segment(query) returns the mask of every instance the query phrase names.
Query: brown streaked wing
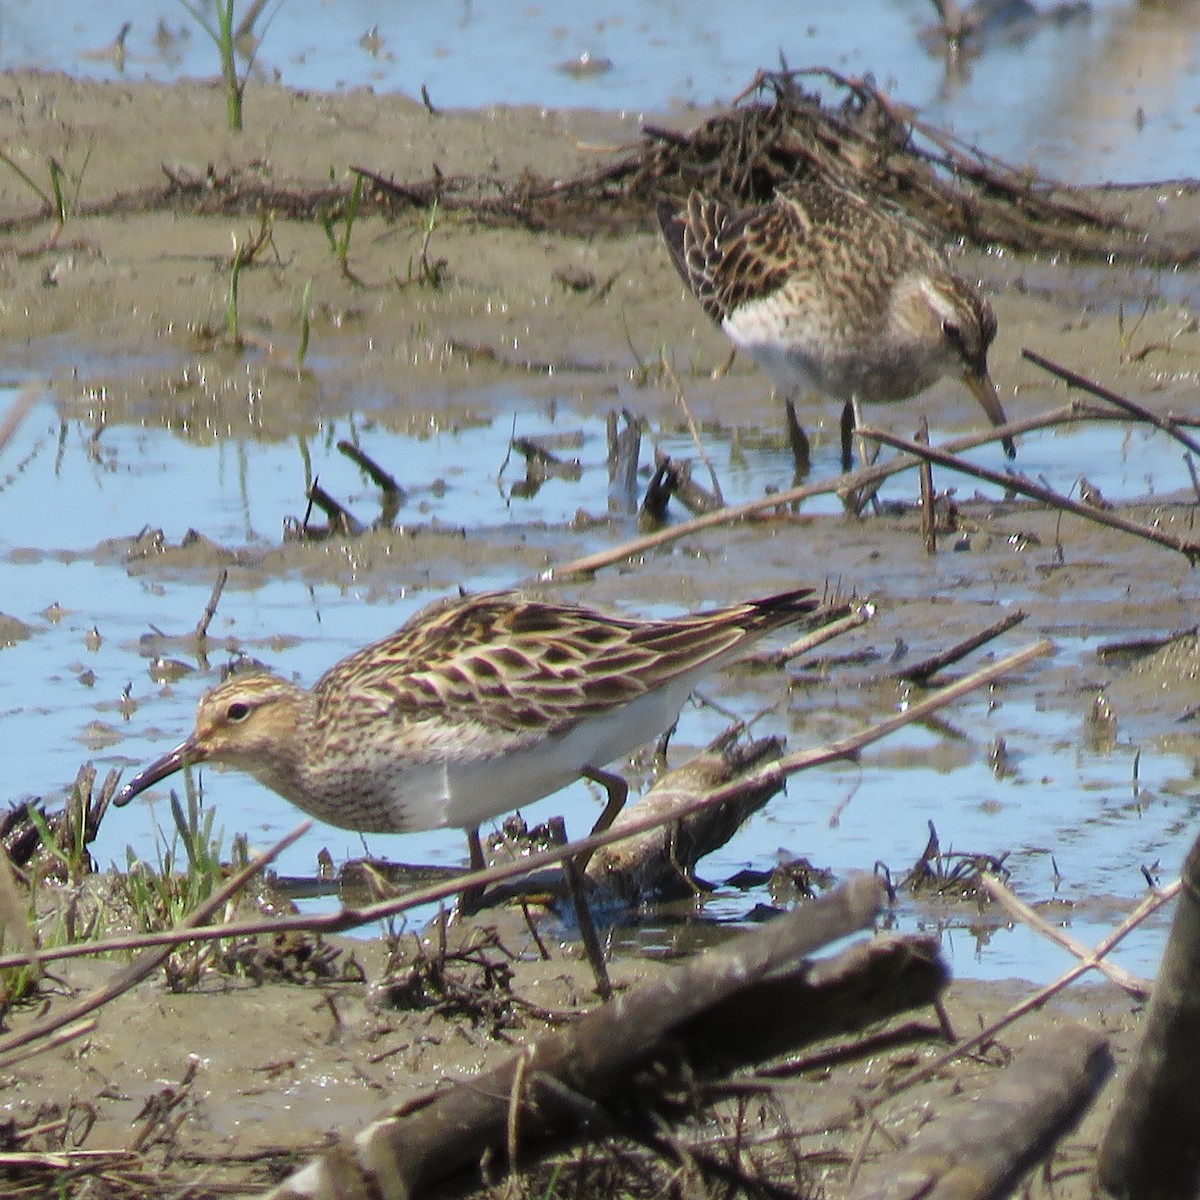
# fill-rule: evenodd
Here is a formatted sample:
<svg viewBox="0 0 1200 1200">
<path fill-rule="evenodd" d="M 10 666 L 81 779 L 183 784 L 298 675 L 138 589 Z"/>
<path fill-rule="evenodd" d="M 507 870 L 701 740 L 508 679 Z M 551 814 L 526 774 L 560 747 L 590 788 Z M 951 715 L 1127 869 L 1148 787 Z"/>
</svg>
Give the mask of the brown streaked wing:
<svg viewBox="0 0 1200 1200">
<path fill-rule="evenodd" d="M 722 202 L 693 192 L 682 212 L 676 212 L 668 202 L 659 204 L 658 214 L 660 226 L 675 267 L 711 318 L 719 324 L 734 307 L 747 300 L 761 298 L 780 288 L 795 268 L 794 251 L 805 235 L 794 210 L 782 210 L 774 205 L 739 212 Z"/>
<path fill-rule="evenodd" d="M 536 728 L 544 732 L 565 731 L 584 717 L 641 694 L 644 689 L 634 681 L 610 677 L 607 702 L 600 703 L 600 683 L 606 671 L 598 665 L 606 652 L 623 641 L 637 624 L 505 593 L 487 593 L 430 606 L 394 634 L 338 663 L 313 687 L 321 706 L 364 705 L 403 721 L 435 716 L 513 733 Z"/>
<path fill-rule="evenodd" d="M 808 230 L 797 208 L 772 203 L 758 210 L 740 214 L 733 220 L 724 235 L 721 261 L 716 276 L 719 301 L 725 314 L 745 303 L 766 298 L 784 286 L 791 277 L 804 268 L 808 256 L 805 249 Z"/>
<path fill-rule="evenodd" d="M 920 230 L 912 218 L 881 198 L 871 200 L 815 174 L 801 181 L 783 185 L 776 192 L 774 204 L 793 210 L 798 221 L 817 239 L 835 240 L 842 245 L 853 244 L 870 248 L 872 261 L 886 261 L 889 270 L 896 274 L 914 267 L 936 269 L 945 265 L 944 257 L 925 235 L 933 232 Z"/>
<path fill-rule="evenodd" d="M 669 621 L 639 622 L 509 594 L 490 593 L 425 610 L 394 635 L 354 655 L 330 670 L 314 687 L 320 705 L 362 704 L 402 721 L 433 717 L 513 733 L 537 730 L 544 735 L 565 732 L 584 718 L 607 712 L 727 652 L 750 635 L 795 617 L 794 605 L 786 615 L 751 604 Z"/>
</svg>

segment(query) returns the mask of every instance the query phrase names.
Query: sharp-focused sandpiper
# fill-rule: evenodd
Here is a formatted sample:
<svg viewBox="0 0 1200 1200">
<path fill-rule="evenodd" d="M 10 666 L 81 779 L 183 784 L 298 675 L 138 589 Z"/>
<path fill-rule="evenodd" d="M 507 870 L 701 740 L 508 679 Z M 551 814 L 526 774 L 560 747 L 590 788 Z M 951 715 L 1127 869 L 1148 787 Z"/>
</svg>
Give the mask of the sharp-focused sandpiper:
<svg viewBox="0 0 1200 1200">
<path fill-rule="evenodd" d="M 996 426 L 1007 421 L 988 370 L 987 355 L 998 325 L 991 305 L 975 286 L 951 270 L 948 260 L 904 217 L 814 174 L 780 188 L 768 204 L 743 211 L 694 191 L 682 211 L 666 200 L 658 206 L 658 221 L 676 269 L 714 321 L 769 374 L 775 386 L 789 399 L 813 389 L 843 401 L 843 469 L 849 469 L 849 430 L 858 405 L 900 401 L 924 391 L 944 375 L 959 375 Z M 1009 458 L 1016 454 L 1011 438 L 1002 441 Z"/>
<path fill-rule="evenodd" d="M 407 832 L 458 826 L 469 832 L 473 865 L 482 865 L 476 828 L 483 821 L 543 797 L 583 776 L 603 784 L 610 800 L 599 825 L 609 823 L 625 800 L 625 783 L 602 768 L 668 729 L 700 677 L 735 658 L 764 633 L 798 620 L 819 606 L 810 588 L 664 620 L 635 620 L 514 592 L 483 593 L 429 605 L 395 633 L 337 662 L 309 690 L 269 673 L 236 674 L 201 696 L 192 735 L 129 781 L 114 799 L 118 806 L 187 765 L 210 762 L 237 767 L 314 817 L 336 826 L 366 832 Z"/>
</svg>

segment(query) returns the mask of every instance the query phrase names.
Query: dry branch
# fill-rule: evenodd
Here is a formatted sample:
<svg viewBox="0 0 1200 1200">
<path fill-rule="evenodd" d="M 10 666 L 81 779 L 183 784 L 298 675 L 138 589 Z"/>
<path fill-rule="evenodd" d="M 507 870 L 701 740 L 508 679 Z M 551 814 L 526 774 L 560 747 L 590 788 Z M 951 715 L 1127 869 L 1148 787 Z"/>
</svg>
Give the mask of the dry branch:
<svg viewBox="0 0 1200 1200">
<path fill-rule="evenodd" d="M 1175 421 L 1168 417 L 1162 417 L 1145 406 L 1129 399 L 1027 348 L 1022 348 L 1021 354 L 1024 358 L 1065 382 L 1069 385 L 1110 403 L 1138 420 L 1152 425 L 1177 441 L 1194 454 L 1200 456 L 1200 443 L 1183 431 Z"/>
<path fill-rule="evenodd" d="M 719 1003 L 681 1026 L 675 1033 L 685 1039 L 688 1059 L 696 1069 L 725 1072 L 786 1053 L 808 1044 L 861 1029 L 908 1010 L 934 1003 L 949 981 L 948 970 L 938 954 L 937 938 L 881 936 L 851 946 L 833 957 L 807 962 L 798 970 L 762 982 Z"/>
<path fill-rule="evenodd" d="M 1028 1013 L 1040 1008 L 1054 996 L 1092 968 L 1150 916 L 1178 895 L 1181 885 L 1178 881 L 1166 888 L 1152 893 L 1143 900 L 1132 913 L 1102 940 L 1095 950 L 1052 983 L 1037 990 L 1015 1005 L 999 1019 L 958 1044 L 954 1048 L 903 1077 L 889 1081 L 868 1107 L 874 1107 L 905 1090 L 935 1075 L 955 1059 L 994 1039 L 998 1033 Z"/>
<path fill-rule="evenodd" d="M 765 667 L 781 667 L 838 636 L 868 623 L 874 615 L 874 606 L 866 603 L 840 605 L 845 615 L 824 619 L 838 609 L 823 609 L 814 616 L 822 618 L 818 627 L 799 636 L 778 651 L 758 652 L 748 656 L 743 662 Z"/>
<path fill-rule="evenodd" d="M 1149 982 L 1133 975 L 1118 965 L 1101 959 L 1093 959 L 1092 951 L 1063 930 L 1052 925 L 1016 896 L 998 877 L 984 873 L 979 878 L 979 886 L 996 902 L 1017 919 L 1082 960 L 1092 960 L 1097 969 L 1115 984 L 1137 1000 L 1143 1001 L 1149 997 L 1151 989 Z"/>
<path fill-rule="evenodd" d="M 941 1119 L 918 1132 L 905 1150 L 882 1161 L 863 1174 L 851 1194 L 853 1200 L 997 1200 L 1009 1196 L 1018 1179 L 1051 1151 L 1059 1138 L 1071 1130 L 1092 1101 L 1113 1066 L 1106 1037 L 1083 1026 L 1071 1025 L 1043 1038 L 1019 1056 L 981 1096 L 959 1099 Z"/>
<path fill-rule="evenodd" d="M 830 494 L 847 495 L 855 491 L 865 491 L 894 475 L 918 468 L 921 459 L 901 457 L 815 483 L 801 485 L 710 513 L 547 569 L 538 576 L 536 582 L 562 581 L 590 575 L 605 567 L 643 556 L 651 551 L 708 529 L 733 524 L 746 519 L 782 512 L 811 498 Z M 1085 420 L 1113 420 L 1111 410 L 1076 399 L 1067 405 L 987 431 L 971 433 L 942 443 L 941 452 L 954 454 L 988 444 L 1005 436 L 1015 437 L 1026 433 Z"/>
<path fill-rule="evenodd" d="M 218 572 L 213 588 L 195 628 L 193 636 L 197 641 L 202 641 L 207 638 L 207 632 L 212 620 L 215 616 L 218 604 L 228 579 L 228 569 L 223 567 Z"/>
<path fill-rule="evenodd" d="M 1029 497 L 1049 506 L 1163 546 L 1183 554 L 1193 566 L 1200 557 L 1200 543 L 1129 519 L 1110 509 L 1099 508 L 1074 500 L 1011 471 L 1002 473 L 970 463 L 956 455 L 872 428 L 862 427 L 859 432 L 863 436 L 907 453 Z"/>
<path fill-rule="evenodd" d="M 934 675 L 1024 621 L 1028 615 L 1020 610 L 1015 610 L 986 628 L 946 649 L 921 661 L 893 671 L 892 677 L 904 681 L 925 684 Z"/>
<path fill-rule="evenodd" d="M 570 1104 L 562 1092 L 601 1101 L 627 1083 L 633 1070 L 654 1053 L 662 1038 L 686 1022 L 776 971 L 794 966 L 804 955 L 870 922 L 883 900 L 882 886 L 874 877 L 858 876 L 826 897 L 734 939 L 719 951 L 712 951 L 618 997 L 590 1013 L 566 1031 L 547 1033 L 514 1057 L 480 1077 L 438 1092 L 421 1107 L 380 1120 L 301 1170 L 269 1194 L 272 1200 L 306 1196 L 312 1200 L 348 1200 L 359 1197 L 388 1200 L 410 1197 L 475 1162 L 488 1147 L 503 1145 L 510 1126 L 510 1102 L 518 1106 L 521 1137 L 577 1123 L 580 1104 Z"/>
</svg>

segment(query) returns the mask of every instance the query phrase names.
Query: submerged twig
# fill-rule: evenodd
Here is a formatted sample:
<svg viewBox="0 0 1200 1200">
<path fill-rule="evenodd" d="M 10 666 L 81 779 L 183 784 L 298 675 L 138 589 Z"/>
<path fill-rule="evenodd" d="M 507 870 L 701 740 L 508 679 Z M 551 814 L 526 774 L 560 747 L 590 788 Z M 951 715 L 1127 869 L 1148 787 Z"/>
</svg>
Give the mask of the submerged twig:
<svg viewBox="0 0 1200 1200">
<path fill-rule="evenodd" d="M 664 350 L 661 359 L 661 368 L 664 375 L 674 390 L 676 402 L 683 413 L 691 438 L 701 459 L 708 470 L 713 491 L 720 506 L 724 506 L 724 498 L 715 468 L 704 446 L 696 423 L 692 415 L 681 385 Z"/>
<path fill-rule="evenodd" d="M 328 524 L 325 530 L 315 529 L 308 524 L 307 515 L 302 527 L 305 536 L 319 536 L 330 533 L 351 537 L 357 536 L 364 532 L 365 527 L 343 506 L 315 480 L 307 492 L 310 504 L 318 507 L 328 516 Z"/>
<path fill-rule="evenodd" d="M 194 632 L 194 637 L 201 641 L 206 639 L 209 626 L 216 613 L 217 607 L 228 578 L 228 568 L 220 568 L 212 590 Z"/>
<path fill-rule="evenodd" d="M 617 546 L 578 558 L 548 569 L 536 577 L 539 583 L 560 582 L 573 577 L 586 575 L 705 530 L 730 524 L 752 517 L 778 513 L 811 498 L 863 488 L 917 467 L 919 459 L 894 459 L 823 481 L 801 485 L 721 509 L 642 536 Z M 1079 399 L 1065 406 L 985 432 L 977 432 L 948 440 L 941 449 L 948 452 L 959 452 L 987 444 L 1004 436 L 1012 436 L 1087 419 L 1111 419 L 1111 414 Z"/>
<path fill-rule="evenodd" d="M 393 476 L 358 446 L 346 439 L 341 439 L 336 443 L 338 451 L 352 460 L 371 480 L 384 494 L 397 496 L 401 504 L 406 496 L 405 491 L 397 482 Z"/>
<path fill-rule="evenodd" d="M 873 1109 L 903 1091 L 937 1074 L 957 1058 L 994 1039 L 998 1033 L 1028 1013 L 1041 1007 L 1076 979 L 1095 967 L 1131 932 L 1162 907 L 1177 896 L 1182 886 L 1179 880 L 1164 889 L 1147 896 L 1130 915 L 1105 937 L 1087 956 L 1052 983 L 1039 989 L 1015 1005 L 1000 1018 L 942 1055 L 904 1076 L 885 1082 L 877 1095 L 865 1103 Z"/>
<path fill-rule="evenodd" d="M 892 672 L 892 677 L 903 681 L 924 684 L 934 675 L 1025 620 L 1027 615 L 1023 610 L 1015 610 L 986 628 L 946 649 L 923 660 Z"/>
<path fill-rule="evenodd" d="M 1028 905 L 1019 899 L 1005 883 L 994 875 L 985 872 L 978 879 L 979 885 L 989 897 L 1031 928 L 1082 960 L 1091 958 L 1092 951 L 1063 930 L 1047 921 Z M 1117 964 L 1097 959 L 1094 964 L 1109 980 L 1138 1000 L 1143 1001 L 1149 997 L 1152 986 L 1150 982 L 1134 975 Z"/>
</svg>

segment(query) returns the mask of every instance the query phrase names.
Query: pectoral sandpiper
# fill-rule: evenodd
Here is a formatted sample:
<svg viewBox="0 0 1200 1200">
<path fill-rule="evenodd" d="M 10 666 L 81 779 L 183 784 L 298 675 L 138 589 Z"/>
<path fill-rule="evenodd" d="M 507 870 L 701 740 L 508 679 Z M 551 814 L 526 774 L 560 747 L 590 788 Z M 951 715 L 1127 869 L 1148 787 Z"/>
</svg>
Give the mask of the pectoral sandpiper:
<svg viewBox="0 0 1200 1200">
<path fill-rule="evenodd" d="M 119 806 L 186 765 L 213 762 L 241 769 L 318 820 L 364 832 L 406 832 L 457 826 L 469 831 L 473 865 L 483 865 L 476 828 L 481 822 L 547 795 L 583 776 L 604 785 L 609 799 L 600 827 L 613 819 L 626 798 L 625 781 L 602 768 L 668 729 L 700 677 L 735 658 L 760 636 L 803 617 L 819 606 L 810 589 L 669 619 L 640 621 L 511 592 L 484 593 L 432 604 L 392 635 L 341 660 L 308 690 L 269 673 L 233 675 L 200 698 L 192 735 L 134 777 L 114 798 Z"/>
<path fill-rule="evenodd" d="M 859 405 L 900 401 L 924 391 L 944 375 L 960 375 L 994 425 L 1005 424 L 1005 414 L 988 371 L 987 354 L 998 328 L 992 307 L 975 286 L 951 270 L 948 260 L 905 218 L 815 175 L 780 188 L 768 205 L 742 211 L 694 191 L 682 212 L 665 200 L 658 207 L 658 221 L 676 269 L 713 320 L 768 373 L 776 387 L 790 400 L 810 388 L 843 401 L 842 469 L 849 469 L 849 438 Z M 1011 438 L 1002 441 L 1009 458 L 1016 454 Z"/>
</svg>

